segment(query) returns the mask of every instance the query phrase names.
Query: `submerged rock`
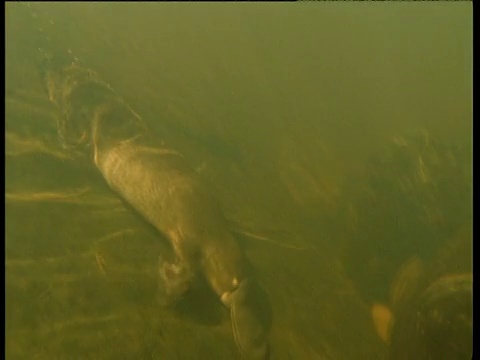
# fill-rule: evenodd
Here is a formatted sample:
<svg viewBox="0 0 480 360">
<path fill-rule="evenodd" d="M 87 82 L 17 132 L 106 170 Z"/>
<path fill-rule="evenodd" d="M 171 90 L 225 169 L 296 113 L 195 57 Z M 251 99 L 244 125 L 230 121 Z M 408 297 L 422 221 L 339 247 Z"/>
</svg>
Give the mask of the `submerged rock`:
<svg viewBox="0 0 480 360">
<path fill-rule="evenodd" d="M 350 190 L 349 196 L 346 206 L 348 215 L 346 219 L 350 232 L 345 254 L 345 266 L 348 274 L 365 297 L 370 302 L 387 302 L 390 285 L 398 269 L 406 260 L 415 255 L 422 260 L 429 260 L 435 253 L 471 216 L 472 181 L 468 154 L 452 146 L 448 146 L 435 140 L 425 131 L 417 131 L 407 135 L 395 137 L 383 152 L 373 157 L 368 163 L 363 177 L 355 177 L 355 184 Z"/>
</svg>

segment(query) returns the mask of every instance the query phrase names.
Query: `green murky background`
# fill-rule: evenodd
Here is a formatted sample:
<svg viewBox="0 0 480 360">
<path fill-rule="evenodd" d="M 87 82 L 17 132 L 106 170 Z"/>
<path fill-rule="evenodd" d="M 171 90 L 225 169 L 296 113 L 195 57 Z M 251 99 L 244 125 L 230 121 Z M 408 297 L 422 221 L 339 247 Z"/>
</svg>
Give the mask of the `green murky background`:
<svg viewBox="0 0 480 360">
<path fill-rule="evenodd" d="M 421 127 L 445 144 L 472 148 L 472 3 L 429 3 L 169 3 L 54 3 L 6 3 L 6 355 L 8 359 L 229 359 L 238 357 L 226 313 L 215 300 L 201 294 L 175 311 L 157 305 L 157 256 L 168 249 L 163 238 L 119 200 L 103 182 L 88 159 L 65 152 L 59 145 L 55 128 L 58 110 L 49 102 L 36 68 L 40 47 L 52 53 L 69 50 L 113 86 L 163 140 L 184 154 L 213 190 L 270 299 L 273 320 L 269 335 L 273 359 L 384 359 L 387 350 L 376 335 L 370 316 L 370 305 L 346 273 L 342 252 L 350 243 L 342 214 L 347 184 L 362 176 L 367 160 L 399 133 Z M 465 224 L 470 224 L 469 201 L 465 203 Z"/>
</svg>

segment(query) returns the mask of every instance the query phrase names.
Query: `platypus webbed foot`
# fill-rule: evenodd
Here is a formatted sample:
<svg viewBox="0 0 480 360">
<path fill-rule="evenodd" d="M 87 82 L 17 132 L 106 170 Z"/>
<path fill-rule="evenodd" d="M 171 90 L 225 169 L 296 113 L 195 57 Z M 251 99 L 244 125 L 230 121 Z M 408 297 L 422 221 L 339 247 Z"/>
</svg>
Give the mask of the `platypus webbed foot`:
<svg viewBox="0 0 480 360">
<path fill-rule="evenodd" d="M 179 300 L 188 290 L 193 279 L 193 273 L 188 265 L 179 261 L 175 263 L 171 263 L 164 261 L 159 256 L 159 267 L 160 277 L 162 281 L 164 299 L 161 300 L 165 305 L 169 305 Z"/>
</svg>

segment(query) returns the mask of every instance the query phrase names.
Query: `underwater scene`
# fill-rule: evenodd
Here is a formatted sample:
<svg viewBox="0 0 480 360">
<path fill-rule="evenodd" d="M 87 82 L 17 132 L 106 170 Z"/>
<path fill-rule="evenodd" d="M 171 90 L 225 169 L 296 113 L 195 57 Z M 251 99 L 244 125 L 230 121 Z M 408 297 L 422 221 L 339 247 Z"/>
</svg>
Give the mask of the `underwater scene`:
<svg viewBox="0 0 480 360">
<path fill-rule="evenodd" d="M 5 335 L 7 359 L 328 359 L 336 360 L 471 359 L 473 343 L 473 191 L 473 99 L 473 15 L 470 2 L 290 2 L 188 2 L 8 2 L 5 6 L 6 51 L 5 118 Z"/>
</svg>

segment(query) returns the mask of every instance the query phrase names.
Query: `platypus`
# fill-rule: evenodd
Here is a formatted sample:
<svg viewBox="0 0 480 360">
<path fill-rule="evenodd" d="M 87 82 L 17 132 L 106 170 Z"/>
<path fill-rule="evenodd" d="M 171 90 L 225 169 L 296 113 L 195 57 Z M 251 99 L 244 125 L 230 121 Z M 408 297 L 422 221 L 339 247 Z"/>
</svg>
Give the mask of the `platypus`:
<svg viewBox="0 0 480 360">
<path fill-rule="evenodd" d="M 255 313 L 255 305 L 251 295 L 255 280 L 247 268 L 247 259 L 233 236 L 219 207 L 197 173 L 188 163 L 184 156 L 174 149 L 162 146 L 147 128 L 140 116 L 105 82 L 94 71 L 75 63 L 46 70 L 44 74 L 50 100 L 58 106 L 62 113 L 58 126 L 58 132 L 64 144 L 84 149 L 111 188 L 170 241 L 176 259 L 172 262 L 163 261 L 159 269 L 168 297 L 174 301 L 188 290 L 192 282 L 198 275 L 203 276 L 207 283 L 223 304 L 229 310 L 234 338 L 242 357 L 249 359 L 265 359 L 269 357 L 266 327 Z"/>
</svg>

